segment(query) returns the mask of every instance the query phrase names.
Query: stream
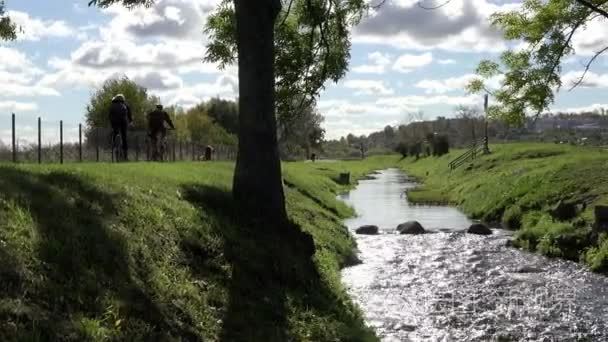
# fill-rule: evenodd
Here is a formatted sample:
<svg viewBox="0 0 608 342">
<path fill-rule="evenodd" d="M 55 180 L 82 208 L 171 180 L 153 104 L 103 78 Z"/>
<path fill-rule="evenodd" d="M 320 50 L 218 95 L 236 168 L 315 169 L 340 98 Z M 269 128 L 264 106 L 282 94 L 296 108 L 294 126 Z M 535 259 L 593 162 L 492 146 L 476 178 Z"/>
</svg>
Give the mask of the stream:
<svg viewBox="0 0 608 342">
<path fill-rule="evenodd" d="M 350 295 L 363 311 L 367 324 L 375 330 L 382 341 L 608 341 L 608 277 L 592 273 L 577 263 L 544 257 L 506 246 L 512 232 L 496 229 L 491 236 L 470 235 L 463 232 L 472 222 L 456 208 L 444 206 L 424 206 L 409 204 L 404 191 L 417 185 L 396 169 L 388 169 L 374 175 L 375 179 L 362 180 L 355 189 L 339 197 L 354 208 L 360 216 L 344 221 L 351 231 L 365 224 L 377 225 L 381 231 L 379 235 L 355 235 L 362 263 L 342 270 L 343 282 Z M 420 235 L 399 235 L 394 231 L 397 224 L 416 219 L 431 233 Z"/>
</svg>

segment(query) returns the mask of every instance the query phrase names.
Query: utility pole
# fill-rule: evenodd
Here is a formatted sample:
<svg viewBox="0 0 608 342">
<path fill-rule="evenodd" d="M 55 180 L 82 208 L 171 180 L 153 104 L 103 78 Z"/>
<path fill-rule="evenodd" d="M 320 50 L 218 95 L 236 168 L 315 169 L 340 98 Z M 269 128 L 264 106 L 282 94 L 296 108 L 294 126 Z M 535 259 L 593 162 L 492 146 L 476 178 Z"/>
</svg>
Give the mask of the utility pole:
<svg viewBox="0 0 608 342">
<path fill-rule="evenodd" d="M 488 127 L 488 94 L 484 94 L 484 102 L 485 122 L 485 127 L 484 146 L 484 154 L 490 154 L 489 146 Z"/>
</svg>

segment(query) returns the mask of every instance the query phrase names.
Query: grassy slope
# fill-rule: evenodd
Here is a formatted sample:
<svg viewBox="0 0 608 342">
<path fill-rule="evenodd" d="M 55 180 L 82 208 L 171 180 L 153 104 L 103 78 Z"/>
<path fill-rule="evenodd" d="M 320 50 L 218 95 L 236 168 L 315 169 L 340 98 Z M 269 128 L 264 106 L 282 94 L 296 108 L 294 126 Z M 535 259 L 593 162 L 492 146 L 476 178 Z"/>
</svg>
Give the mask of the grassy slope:
<svg viewBox="0 0 608 342">
<path fill-rule="evenodd" d="M 440 158 L 426 158 L 416 161 L 408 157 L 399 164 L 410 174 L 424 180 L 424 187 L 409 194 L 411 200 L 421 202 L 450 202 L 458 205 L 470 216 L 489 222 L 501 222 L 514 229 L 521 228 L 516 235 L 516 243 L 531 250 L 537 250 L 546 255 L 578 260 L 583 259 L 593 270 L 608 272 L 608 238 L 590 233 L 593 222 L 593 204 L 608 204 L 608 152 L 596 149 L 550 144 L 506 144 L 492 146 L 493 153 L 466 164 L 451 173 L 446 165 L 463 151 L 454 151 Z M 560 200 L 577 204 L 579 209 L 575 218 L 561 221 L 551 216 L 550 212 Z"/>
<path fill-rule="evenodd" d="M 373 333 L 364 326 L 359 312 L 347 296 L 339 281 L 339 267 L 352 258 L 354 242 L 340 221 L 353 211 L 335 199 L 335 193 L 343 189 L 332 180 L 341 171 L 350 170 L 356 178 L 374 169 L 394 164 L 394 158 L 377 158 L 364 162 L 289 164 L 285 166 L 288 208 L 291 220 L 314 239 L 315 251 L 307 250 L 306 237 L 297 232 L 289 239 L 240 226 L 234 218 L 237 210 L 230 200 L 229 191 L 233 165 L 226 163 L 200 164 L 90 164 L 57 166 L 0 166 L 0 340 L 219 340 L 339 340 L 360 341 L 375 340 Z"/>
</svg>

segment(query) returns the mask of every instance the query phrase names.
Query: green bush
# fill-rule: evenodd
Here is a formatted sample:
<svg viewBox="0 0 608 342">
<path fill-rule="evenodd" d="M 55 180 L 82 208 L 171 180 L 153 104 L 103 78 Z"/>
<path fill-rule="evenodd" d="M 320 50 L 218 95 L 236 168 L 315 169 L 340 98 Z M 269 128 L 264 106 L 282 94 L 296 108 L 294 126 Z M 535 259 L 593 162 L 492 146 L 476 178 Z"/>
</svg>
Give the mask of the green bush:
<svg viewBox="0 0 608 342">
<path fill-rule="evenodd" d="M 435 156 L 441 156 L 449 153 L 449 143 L 448 136 L 446 135 L 435 135 L 432 142 L 433 154 Z"/>
<path fill-rule="evenodd" d="M 598 246 L 590 248 L 585 255 L 585 261 L 593 271 L 600 272 L 608 272 L 608 234 L 604 233 L 599 236 L 598 242 Z"/>
<path fill-rule="evenodd" d="M 506 209 L 503 215 L 502 221 L 503 227 L 509 229 L 513 229 L 513 230 L 521 228 L 522 214 L 521 206 L 515 205 Z"/>
<path fill-rule="evenodd" d="M 404 142 L 401 142 L 396 146 L 395 151 L 402 155 L 403 158 L 405 158 L 408 156 L 409 148 L 408 144 Z"/>
</svg>

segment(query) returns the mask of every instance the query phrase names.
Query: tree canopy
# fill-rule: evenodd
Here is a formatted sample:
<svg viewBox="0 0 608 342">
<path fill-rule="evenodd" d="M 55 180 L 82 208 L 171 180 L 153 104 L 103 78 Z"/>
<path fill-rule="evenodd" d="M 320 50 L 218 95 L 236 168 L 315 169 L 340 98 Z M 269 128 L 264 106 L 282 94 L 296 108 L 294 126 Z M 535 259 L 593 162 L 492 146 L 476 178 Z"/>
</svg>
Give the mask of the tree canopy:
<svg viewBox="0 0 608 342">
<path fill-rule="evenodd" d="M 282 0 L 283 5 L 275 27 L 275 64 L 277 112 L 281 121 L 287 120 L 289 116 L 303 110 L 314 101 L 328 80 L 336 82 L 346 74 L 350 57 L 350 28 L 358 23 L 368 6 L 364 0 Z M 221 68 L 234 64 L 237 58 L 236 23 L 232 0 L 223 0 L 221 4 L 210 17 L 206 26 L 206 32 L 211 37 L 207 49 L 206 60 L 219 63 Z M 294 97 L 301 100 L 294 103 Z"/>
<path fill-rule="evenodd" d="M 139 85 L 126 77 L 115 79 L 109 79 L 98 89 L 92 95 L 90 101 L 86 108 L 85 119 L 89 129 L 94 128 L 109 127 L 108 114 L 112 98 L 119 93 L 124 95 L 132 113 L 134 126 L 138 129 L 145 129 L 147 126 L 146 114 L 155 108 L 155 104 L 159 102 L 159 98 L 149 95 L 147 89 Z"/>
<path fill-rule="evenodd" d="M 15 24 L 11 21 L 10 17 L 6 14 L 5 9 L 5 4 L 3 0 L 0 0 L 0 40 L 15 40 L 17 37 L 16 32 L 17 34 L 17 28 Z"/>
<path fill-rule="evenodd" d="M 608 3 L 603 0 L 525 0 L 519 9 L 502 13 L 496 13 L 491 16 L 492 24 L 503 31 L 505 39 L 518 43 L 523 43 L 524 48 L 511 49 L 503 53 L 498 62 L 487 60 L 481 62 L 477 69 L 478 78 L 472 81 L 467 88 L 472 93 L 487 92 L 493 95 L 497 103 L 489 107 L 489 115 L 515 125 L 523 125 L 527 111 L 538 115 L 553 103 L 555 94 L 562 86 L 561 72 L 563 59 L 576 53 L 573 43 L 573 38 L 577 33 L 582 34 L 586 25 L 600 17 L 608 18 Z M 487 89 L 484 81 L 500 75 L 504 76 L 499 89 L 494 91 Z M 596 46 L 594 55 L 590 58 L 586 67 L 586 71 L 600 54 L 608 50 L 608 46 Z M 582 81 L 583 75 L 577 85 Z"/>
</svg>

